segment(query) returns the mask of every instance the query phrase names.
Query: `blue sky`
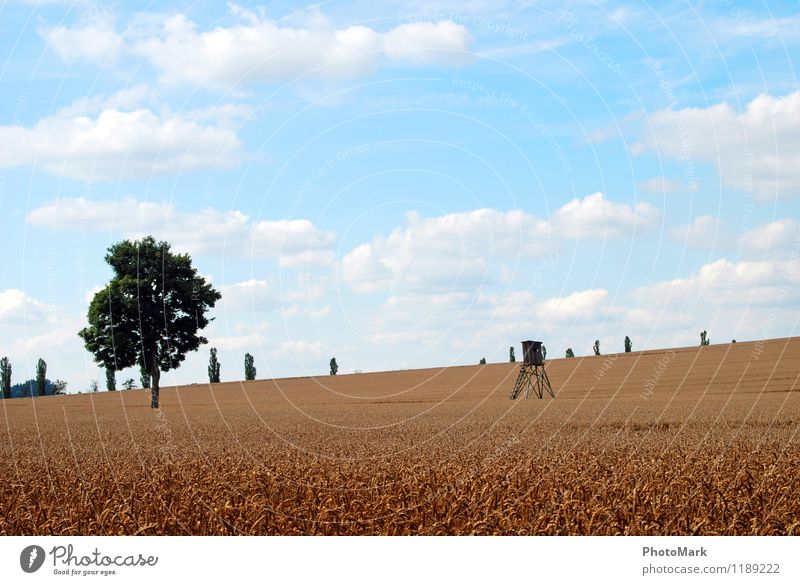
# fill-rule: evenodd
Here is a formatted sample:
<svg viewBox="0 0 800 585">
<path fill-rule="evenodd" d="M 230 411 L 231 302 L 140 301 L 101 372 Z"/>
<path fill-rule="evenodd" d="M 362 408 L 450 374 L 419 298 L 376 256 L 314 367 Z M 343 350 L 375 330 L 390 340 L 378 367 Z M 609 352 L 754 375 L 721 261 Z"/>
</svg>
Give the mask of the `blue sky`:
<svg viewBox="0 0 800 585">
<path fill-rule="evenodd" d="M 32 376 L 38 357 L 75 392 L 103 377 L 78 338 L 92 294 L 109 279 L 104 250 L 118 240 L 152 234 L 191 254 L 197 267 L 224 293 L 207 336 L 220 351 L 223 380 L 242 379 L 244 352 L 254 353 L 260 377 L 325 374 L 332 355 L 346 372 L 505 361 L 509 346 L 527 338 L 544 339 L 551 356 L 588 353 L 598 337 L 605 352 L 620 351 L 626 334 L 638 349 L 699 344 L 699 331 L 708 329 L 712 342 L 796 335 L 800 284 L 800 93 L 794 61 L 800 42 L 800 16 L 795 3 L 667 3 L 652 7 L 639 3 L 473 2 L 178 3 L 4 2 L 0 7 L 0 234 L 5 259 L 0 277 L 0 354 L 11 357 L 16 381 Z M 208 351 L 204 348 L 162 381 L 166 384 L 205 380 Z"/>
</svg>

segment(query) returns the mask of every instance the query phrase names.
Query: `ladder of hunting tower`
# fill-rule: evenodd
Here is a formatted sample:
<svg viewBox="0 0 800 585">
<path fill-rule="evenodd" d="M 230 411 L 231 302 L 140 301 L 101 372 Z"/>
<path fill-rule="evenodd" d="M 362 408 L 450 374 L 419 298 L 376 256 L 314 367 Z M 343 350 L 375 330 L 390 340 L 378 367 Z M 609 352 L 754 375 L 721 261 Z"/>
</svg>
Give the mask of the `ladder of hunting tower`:
<svg viewBox="0 0 800 585">
<path fill-rule="evenodd" d="M 514 387 L 509 396 L 509 399 L 513 400 L 517 398 L 522 391 L 525 385 L 524 381 L 524 377 L 521 372 L 517 379 Z"/>
<path fill-rule="evenodd" d="M 523 364 L 514 387 L 509 395 L 509 399 L 514 400 L 524 391 L 526 399 L 530 397 L 531 390 L 539 399 L 543 399 L 545 390 L 551 398 L 555 397 L 549 378 L 543 365 L 529 365 Z"/>
</svg>

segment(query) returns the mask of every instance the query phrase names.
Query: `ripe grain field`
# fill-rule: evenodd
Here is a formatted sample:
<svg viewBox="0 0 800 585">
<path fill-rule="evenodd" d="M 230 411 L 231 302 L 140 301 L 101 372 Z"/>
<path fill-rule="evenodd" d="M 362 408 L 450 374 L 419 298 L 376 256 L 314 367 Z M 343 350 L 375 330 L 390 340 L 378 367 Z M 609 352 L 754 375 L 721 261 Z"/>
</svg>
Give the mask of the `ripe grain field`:
<svg viewBox="0 0 800 585">
<path fill-rule="evenodd" d="M 5 535 L 52 535 L 449 534 L 800 534 L 800 338 L 548 361 L 548 371 L 558 399 L 507 400 L 518 365 L 504 364 L 163 388 L 161 412 L 151 411 L 147 394 L 137 391 L 2 401 L 0 532 Z"/>
</svg>

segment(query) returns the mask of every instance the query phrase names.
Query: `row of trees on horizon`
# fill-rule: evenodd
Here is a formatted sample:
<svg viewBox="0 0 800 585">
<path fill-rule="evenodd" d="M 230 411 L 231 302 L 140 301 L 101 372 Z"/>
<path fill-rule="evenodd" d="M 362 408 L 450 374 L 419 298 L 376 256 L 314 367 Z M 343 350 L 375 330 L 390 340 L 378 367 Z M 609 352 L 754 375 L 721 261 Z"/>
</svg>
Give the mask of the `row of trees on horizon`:
<svg viewBox="0 0 800 585">
<path fill-rule="evenodd" d="M 706 346 L 710 345 L 710 339 L 708 335 L 706 330 L 700 332 L 700 346 Z M 624 352 L 628 353 L 632 351 L 632 342 L 629 336 L 625 336 L 624 341 Z M 509 351 L 509 363 L 516 363 L 515 349 L 514 346 L 510 346 Z M 595 356 L 601 355 L 599 339 L 595 341 L 592 347 Z M 576 357 L 572 347 L 567 347 L 565 354 L 565 358 L 572 358 Z M 543 357 L 546 358 L 547 352 L 546 346 L 542 344 L 542 349 Z M 481 358 L 478 365 L 483 365 L 487 363 L 486 358 Z M 736 343 L 736 339 L 732 339 L 731 343 Z"/>
<path fill-rule="evenodd" d="M 46 378 L 47 364 L 42 358 L 37 361 L 36 377 L 27 381 L 11 385 L 12 367 L 8 357 L 3 357 L 0 361 L 0 388 L 2 388 L 2 398 L 12 398 L 66 394 L 67 383 L 61 380 L 53 382 Z M 221 383 L 221 364 L 218 357 L 218 349 L 211 347 L 208 368 L 209 383 Z M 252 381 L 256 379 L 257 371 L 252 353 L 244 353 L 244 381 Z M 115 371 L 106 367 L 106 391 L 117 391 Z M 140 368 L 139 388 L 148 390 L 151 386 L 151 376 L 145 368 Z M 336 358 L 332 357 L 329 363 L 330 375 L 337 375 L 339 368 Z M 122 385 L 123 390 L 132 390 L 137 386 L 134 378 L 128 378 Z M 700 346 L 706 346 L 711 343 L 705 330 L 700 333 Z M 624 337 L 624 350 L 627 354 L 632 351 L 632 342 L 629 336 Z M 98 392 L 99 386 L 97 380 L 91 380 L 88 392 Z M 509 346 L 509 362 L 516 362 L 515 347 Z M 601 355 L 599 339 L 592 346 L 595 357 Z M 574 358 L 575 354 L 572 348 L 566 348 L 565 358 Z M 545 359 L 547 355 L 546 346 L 542 345 L 542 351 Z M 481 358 L 479 364 L 487 364 L 486 358 Z"/>
<path fill-rule="evenodd" d="M 53 395 L 60 395 L 66 392 L 67 383 L 62 380 L 51 381 L 47 377 L 47 363 L 41 358 L 37 361 L 35 377 L 24 382 L 12 385 L 12 365 L 8 357 L 4 357 L 0 359 L 0 383 L 1 397 L 5 399 L 25 397 Z"/>
</svg>

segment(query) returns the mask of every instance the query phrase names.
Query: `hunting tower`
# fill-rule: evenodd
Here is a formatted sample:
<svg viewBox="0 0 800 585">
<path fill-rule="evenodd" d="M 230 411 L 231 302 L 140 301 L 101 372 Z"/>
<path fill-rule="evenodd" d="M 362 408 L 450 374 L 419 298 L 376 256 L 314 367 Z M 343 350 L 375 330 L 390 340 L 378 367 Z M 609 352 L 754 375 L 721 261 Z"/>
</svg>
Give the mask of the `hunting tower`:
<svg viewBox="0 0 800 585">
<path fill-rule="evenodd" d="M 552 398 L 556 398 L 545 369 L 541 341 L 522 341 L 523 359 L 518 377 L 509 398 L 514 400 L 524 391 L 525 399 L 529 398 L 531 392 L 542 400 L 545 390 Z"/>
</svg>

